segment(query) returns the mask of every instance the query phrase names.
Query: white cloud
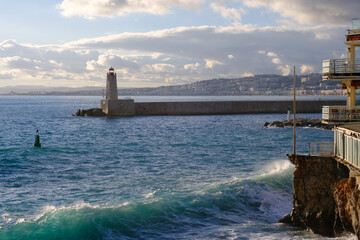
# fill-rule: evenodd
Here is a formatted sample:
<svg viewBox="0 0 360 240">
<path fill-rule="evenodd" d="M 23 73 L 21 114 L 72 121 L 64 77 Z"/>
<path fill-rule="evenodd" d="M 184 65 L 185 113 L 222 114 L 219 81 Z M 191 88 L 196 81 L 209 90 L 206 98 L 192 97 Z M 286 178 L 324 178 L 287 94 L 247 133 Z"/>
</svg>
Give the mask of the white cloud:
<svg viewBox="0 0 360 240">
<path fill-rule="evenodd" d="M 158 59 L 161 55 L 161 53 L 153 53 L 152 55 L 152 59 Z"/>
<path fill-rule="evenodd" d="M 206 65 L 205 63 L 206 68 L 210 68 L 210 69 L 214 67 L 214 65 L 220 65 L 225 64 L 221 62 L 214 59 L 205 59 Z"/>
<path fill-rule="evenodd" d="M 236 22 L 240 22 L 241 20 L 241 14 L 245 14 L 245 10 L 243 9 L 228 8 L 222 4 L 224 3 L 222 2 L 215 2 L 210 4 L 211 9 L 215 12 L 220 13 L 222 17 L 229 19 L 230 19 Z"/>
<path fill-rule="evenodd" d="M 197 63 L 193 64 L 185 64 L 184 67 L 185 70 L 195 71 L 199 69 L 200 65 L 200 63 Z"/>
<path fill-rule="evenodd" d="M 314 71 L 314 67 L 309 65 L 304 65 L 306 64 L 302 65 L 301 64 L 300 71 L 301 69 L 301 73 L 305 74 L 306 73 L 313 73 Z"/>
<path fill-rule="evenodd" d="M 315 0 L 317 1 L 309 0 L 241 0 L 246 6 L 255 8 L 264 7 L 281 14 L 281 16 L 287 18 L 292 19 L 296 21 L 301 24 L 337 24 L 335 25 L 344 24 L 348 24 L 351 19 L 358 16 L 360 9 L 360 1 L 356 0 Z"/>
<path fill-rule="evenodd" d="M 169 77 L 165 79 L 166 84 L 167 83 L 170 83 L 174 81 L 175 79 L 171 77 Z"/>
<path fill-rule="evenodd" d="M 97 59 L 87 61 L 86 64 L 86 70 L 91 71 L 96 71 L 94 70 L 100 71 L 101 69 L 105 69 L 111 66 L 117 67 L 117 69 L 127 69 L 131 68 L 133 69 L 137 69 L 139 68 L 138 64 L 134 59 L 128 58 L 121 56 L 115 55 L 111 53 L 105 53 L 98 55 Z"/>
<path fill-rule="evenodd" d="M 252 77 L 255 75 L 252 73 L 246 73 L 242 74 L 242 77 Z"/>
<path fill-rule="evenodd" d="M 0 71 L 0 81 L 3 80 L 11 80 L 13 77 L 13 75 L 10 71 L 6 70 L 4 71 Z"/>
<path fill-rule="evenodd" d="M 167 72 L 172 72 L 176 69 L 174 65 L 170 64 L 160 63 L 156 63 L 158 64 L 147 65 L 143 67 L 143 70 L 146 72 L 152 72 L 156 73 Z"/>
<path fill-rule="evenodd" d="M 281 71 L 283 76 L 291 75 L 290 74 L 291 70 L 289 65 L 286 64 L 285 66 L 278 66 L 277 69 Z"/>
<path fill-rule="evenodd" d="M 278 58 L 273 58 L 272 61 L 273 63 L 278 65 L 281 64 L 281 60 Z"/>
<path fill-rule="evenodd" d="M 76 16 L 80 16 L 89 20 L 93 20 L 97 17 L 108 17 L 121 16 L 125 14 L 138 12 L 141 13 L 145 13 L 161 15 L 170 13 L 173 7 L 179 7 L 185 9 L 200 9 L 201 4 L 206 0 L 158 0 L 154 1 L 144 0 L 130 0 L 132 1 L 124 0 L 63 0 L 61 3 L 57 4 L 57 8 L 61 10 L 61 14 L 67 17 Z"/>
<path fill-rule="evenodd" d="M 268 51 L 267 56 L 272 57 L 277 57 L 277 54 L 273 52 L 269 52 Z"/>
<path fill-rule="evenodd" d="M 103 37 L 83 39 L 58 46 L 24 45 L 11 40 L 0 43 L 0 70 L 10 71 L 13 81 L 20 81 L 20 71 L 22 78 L 31 81 L 38 79 L 53 79 L 52 84 L 62 84 L 67 81 L 74 85 L 87 83 L 92 84 L 104 84 L 104 76 L 110 66 L 115 68 L 120 79 L 119 86 L 129 85 L 144 86 L 156 86 L 164 83 L 166 77 L 176 84 L 219 77 L 239 77 L 249 73 L 254 74 L 274 73 L 287 75 L 290 70 L 286 64 L 300 66 L 305 65 L 314 67 L 311 72 L 320 72 L 321 63 L 323 59 L 338 58 L 344 51 L 342 34 L 338 38 L 334 32 L 338 32 L 344 28 L 327 30 L 333 36 L 329 39 L 317 39 L 315 32 L 318 28 L 311 28 L 296 30 L 280 27 L 268 27 L 260 28 L 244 26 L 221 27 L 207 26 L 198 27 L 183 27 L 140 33 L 128 33 L 109 35 Z M 264 38 L 273 40 L 264 42 Z M 310 72 L 310 67 L 306 71 Z"/>
</svg>

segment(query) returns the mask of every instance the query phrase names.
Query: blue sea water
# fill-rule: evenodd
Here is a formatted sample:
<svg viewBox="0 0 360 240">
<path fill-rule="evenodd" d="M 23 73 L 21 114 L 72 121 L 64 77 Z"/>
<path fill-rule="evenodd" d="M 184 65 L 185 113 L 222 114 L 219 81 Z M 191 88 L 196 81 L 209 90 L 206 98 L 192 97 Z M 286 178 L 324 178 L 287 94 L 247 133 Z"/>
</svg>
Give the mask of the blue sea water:
<svg viewBox="0 0 360 240">
<path fill-rule="evenodd" d="M 264 121 L 285 120 L 286 114 L 192 116 L 154 116 L 123 118 L 112 118 L 72 117 L 77 108 L 90 108 L 99 106 L 99 97 L 88 97 L 2 96 L 0 103 L 0 239 L 319 239 L 320 237 L 304 230 L 278 223 L 278 219 L 290 212 L 292 207 L 292 173 L 294 168 L 285 155 L 292 152 L 293 128 L 263 128 Z M 297 132 L 298 152 L 307 152 L 309 142 L 331 140 L 333 136 L 331 131 L 309 128 L 299 128 Z M 35 129 L 39 129 L 42 148 L 33 148 Z M 320 117 L 320 114 L 300 114 L 299 117 Z"/>
</svg>

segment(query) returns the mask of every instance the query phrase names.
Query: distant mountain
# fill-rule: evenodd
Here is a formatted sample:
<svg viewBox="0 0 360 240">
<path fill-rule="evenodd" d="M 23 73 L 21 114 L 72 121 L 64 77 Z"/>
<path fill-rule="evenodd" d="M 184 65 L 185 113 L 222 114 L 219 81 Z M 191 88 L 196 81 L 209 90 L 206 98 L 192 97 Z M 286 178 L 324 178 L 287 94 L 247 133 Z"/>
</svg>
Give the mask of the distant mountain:
<svg viewBox="0 0 360 240">
<path fill-rule="evenodd" d="M 236 78 L 230 79 L 216 79 L 199 81 L 189 84 L 170 86 L 165 86 L 153 88 L 141 88 L 123 89 L 119 90 L 119 95 L 126 96 L 151 96 L 155 95 L 184 96 L 191 96 L 195 95 L 200 96 L 214 95 L 212 96 L 233 95 L 291 95 L 293 90 L 293 76 L 269 75 L 256 75 L 251 77 Z M 296 77 L 296 85 L 297 93 L 301 95 L 342 95 L 341 83 L 329 81 L 322 81 L 322 74 L 309 74 L 307 75 L 301 75 Z"/>
<path fill-rule="evenodd" d="M 180 85 L 142 88 L 132 88 L 118 89 L 119 96 L 195 96 L 250 95 L 291 95 L 293 90 L 293 77 L 289 76 L 273 75 L 265 74 L 263 75 L 257 75 L 250 77 L 224 79 L 226 78 L 198 81 L 193 83 Z M 88 87 L 76 88 L 58 87 L 28 86 L 20 86 L 10 87 L 0 88 L 0 94 L 13 95 L 88 95 L 101 96 L 103 87 Z M 323 81 L 321 74 L 309 74 L 307 75 L 301 75 L 296 77 L 296 87 L 298 95 L 342 95 L 341 82 Z"/>
</svg>

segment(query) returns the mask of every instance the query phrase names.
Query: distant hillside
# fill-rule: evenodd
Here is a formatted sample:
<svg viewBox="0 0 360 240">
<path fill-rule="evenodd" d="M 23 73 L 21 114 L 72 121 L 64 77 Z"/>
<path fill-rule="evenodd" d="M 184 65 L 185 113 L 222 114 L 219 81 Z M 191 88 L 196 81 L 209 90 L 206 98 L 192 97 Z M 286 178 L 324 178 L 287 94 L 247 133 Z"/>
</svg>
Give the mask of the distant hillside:
<svg viewBox="0 0 360 240">
<path fill-rule="evenodd" d="M 199 81 L 189 84 L 170 86 L 165 86 L 149 88 L 138 88 L 118 89 L 119 96 L 209 96 L 222 96 L 226 95 L 230 96 L 239 95 L 291 95 L 293 90 L 293 76 L 269 75 L 256 75 L 251 77 L 236 78 L 230 79 L 216 79 Z M 73 95 L 78 96 L 82 95 L 95 96 L 101 96 L 103 91 L 101 87 L 66 88 L 59 87 L 57 88 L 36 87 L 19 86 L 15 87 L 10 87 L 0 88 L 0 94 L 13 95 Z M 322 74 L 311 74 L 307 75 L 301 75 L 296 77 L 297 93 L 300 95 L 341 95 L 345 93 L 341 88 L 341 83 L 330 81 L 322 81 Z"/>
<path fill-rule="evenodd" d="M 257 76 L 229 79 L 216 79 L 199 81 L 189 84 L 170 86 L 165 86 L 153 88 L 141 88 L 123 89 L 119 90 L 119 95 L 135 96 L 146 95 L 152 96 L 153 95 L 189 96 L 196 95 L 204 96 L 209 95 L 217 96 L 226 95 L 288 95 L 292 94 L 293 88 L 293 76 L 269 75 L 255 75 Z M 296 77 L 297 93 L 303 95 L 314 95 L 318 94 L 325 95 L 339 95 L 343 94 L 343 90 L 341 88 L 341 82 L 323 81 L 321 74 L 310 74 L 308 75 L 301 75 Z"/>
</svg>

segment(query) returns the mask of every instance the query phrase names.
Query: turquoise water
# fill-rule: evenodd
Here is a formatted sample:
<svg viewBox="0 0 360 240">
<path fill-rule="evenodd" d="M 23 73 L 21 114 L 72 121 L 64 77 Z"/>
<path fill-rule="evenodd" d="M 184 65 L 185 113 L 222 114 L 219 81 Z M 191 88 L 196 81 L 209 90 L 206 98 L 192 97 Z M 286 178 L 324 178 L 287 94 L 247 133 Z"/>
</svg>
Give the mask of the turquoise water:
<svg viewBox="0 0 360 240">
<path fill-rule="evenodd" d="M 99 105 L 99 97 L 0 97 L 0 239 L 287 239 L 320 238 L 303 230 L 278 223 L 278 219 L 292 210 L 292 177 L 293 167 L 286 159 L 286 154 L 292 152 L 292 128 L 278 129 L 261 128 L 265 121 L 284 120 L 285 114 L 197 116 L 181 116 L 110 118 L 72 117 L 77 108 L 91 108 Z M 298 130 L 298 152 L 307 152 L 308 142 L 332 140 L 332 131 L 304 128 Z M 40 132 L 42 148 L 33 148 L 36 129 Z M 300 117 L 320 117 L 320 114 L 301 114 Z"/>
</svg>

